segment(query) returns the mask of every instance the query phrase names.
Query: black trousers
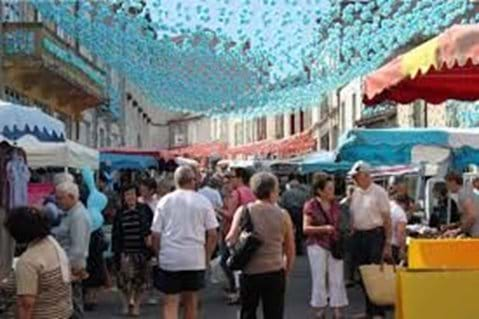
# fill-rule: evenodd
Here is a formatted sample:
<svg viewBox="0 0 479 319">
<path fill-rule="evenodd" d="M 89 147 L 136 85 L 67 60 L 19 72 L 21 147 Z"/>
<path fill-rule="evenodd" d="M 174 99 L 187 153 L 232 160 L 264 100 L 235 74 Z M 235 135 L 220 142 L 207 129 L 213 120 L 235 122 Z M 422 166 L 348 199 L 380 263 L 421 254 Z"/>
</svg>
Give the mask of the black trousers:
<svg viewBox="0 0 479 319">
<path fill-rule="evenodd" d="M 295 228 L 295 240 L 296 252 L 299 256 L 303 254 L 303 244 L 304 240 L 303 227 L 303 214 L 302 209 L 297 209 L 292 211 L 290 215 Z"/>
<path fill-rule="evenodd" d="M 234 274 L 232 270 L 227 266 L 227 262 L 229 258 L 231 255 L 230 251 L 226 244 L 227 243 L 222 243 L 220 247 L 220 253 L 221 255 L 220 264 L 224 273 L 226 276 L 228 281 L 229 287 L 230 292 L 233 292 L 237 291 L 236 282 Z"/>
<path fill-rule="evenodd" d="M 385 242 L 385 233 L 383 228 L 377 228 L 369 231 L 356 231 L 353 236 L 352 240 L 353 250 L 353 262 L 356 267 L 363 265 L 375 264 L 379 264 L 382 262 L 382 258 Z M 370 301 L 364 288 L 364 285 L 362 284 L 366 301 L 366 311 L 368 316 L 385 316 L 385 308 L 376 306 Z"/>
<path fill-rule="evenodd" d="M 286 286 L 285 272 L 283 270 L 276 272 L 252 275 L 242 274 L 241 279 L 240 291 L 241 297 L 241 319 L 257 319 L 257 309 L 260 302 L 262 303 L 263 313 L 263 319 L 283 319 L 284 313 L 285 285 Z"/>
</svg>

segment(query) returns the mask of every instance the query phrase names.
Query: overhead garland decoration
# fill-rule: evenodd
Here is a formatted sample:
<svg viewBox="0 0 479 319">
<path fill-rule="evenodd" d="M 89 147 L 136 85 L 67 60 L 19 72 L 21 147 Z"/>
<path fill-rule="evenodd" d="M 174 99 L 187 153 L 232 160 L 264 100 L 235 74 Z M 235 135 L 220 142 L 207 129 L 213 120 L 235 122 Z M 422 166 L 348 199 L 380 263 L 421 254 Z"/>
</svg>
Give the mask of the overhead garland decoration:
<svg viewBox="0 0 479 319">
<path fill-rule="evenodd" d="M 202 0 L 187 2 L 180 0 L 72 1 L 46 0 L 30 0 L 45 19 L 53 21 L 111 67 L 127 77 L 141 90 L 153 105 L 171 110 L 218 116 L 228 115 L 253 117 L 318 106 L 324 94 L 348 82 L 377 68 L 400 49 L 418 37 L 431 37 L 454 23 L 469 23 L 479 21 L 479 16 L 474 15 L 473 4 L 468 0 L 441 1 L 433 0 L 377 0 L 367 1 L 307 0 Z"/>
</svg>

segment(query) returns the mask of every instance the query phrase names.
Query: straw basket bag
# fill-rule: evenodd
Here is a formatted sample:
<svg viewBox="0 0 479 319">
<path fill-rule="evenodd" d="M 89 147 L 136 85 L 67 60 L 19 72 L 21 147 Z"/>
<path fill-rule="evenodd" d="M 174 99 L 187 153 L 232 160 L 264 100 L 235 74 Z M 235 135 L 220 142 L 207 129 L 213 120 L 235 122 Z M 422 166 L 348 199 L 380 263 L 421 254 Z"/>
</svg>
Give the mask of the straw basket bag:
<svg viewBox="0 0 479 319">
<path fill-rule="evenodd" d="M 396 273 L 400 266 L 390 265 L 365 265 L 360 267 L 360 271 L 367 294 L 372 303 L 378 306 L 394 306 L 396 299 Z"/>
</svg>

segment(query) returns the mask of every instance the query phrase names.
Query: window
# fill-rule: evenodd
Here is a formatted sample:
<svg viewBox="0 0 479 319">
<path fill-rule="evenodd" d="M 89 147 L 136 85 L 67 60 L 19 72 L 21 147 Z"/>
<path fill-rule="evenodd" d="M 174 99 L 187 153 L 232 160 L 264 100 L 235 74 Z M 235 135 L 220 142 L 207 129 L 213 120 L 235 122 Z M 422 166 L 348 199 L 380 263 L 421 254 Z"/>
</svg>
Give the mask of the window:
<svg viewBox="0 0 479 319">
<path fill-rule="evenodd" d="M 345 101 L 342 101 L 341 104 L 340 114 L 341 122 L 341 130 L 344 132 L 346 129 L 346 105 Z"/>
<path fill-rule="evenodd" d="M 80 135 L 79 142 L 88 146 L 92 146 L 91 143 L 91 133 L 90 128 L 91 130 L 91 126 L 90 122 L 84 121 L 82 121 L 79 126 L 80 128 Z"/>
<path fill-rule="evenodd" d="M 331 149 L 335 149 L 336 148 L 338 144 L 339 134 L 339 129 L 337 125 L 336 124 L 333 128 L 332 135 L 332 141 L 330 141 Z"/>
<path fill-rule="evenodd" d="M 326 150 L 329 151 L 330 149 L 330 144 L 329 133 L 326 133 L 321 137 L 320 142 L 321 143 L 320 147 L 322 150 Z"/>
<path fill-rule="evenodd" d="M 352 123 L 354 127 L 357 117 L 357 100 L 356 93 L 355 93 L 353 94 L 352 95 Z"/>
<path fill-rule="evenodd" d="M 244 140 L 243 137 L 243 123 L 241 122 L 239 123 L 235 123 L 235 127 L 234 125 L 235 131 L 235 142 L 234 140 L 235 145 L 242 145 Z"/>
<path fill-rule="evenodd" d="M 284 136 L 284 117 L 281 113 L 281 115 L 277 115 L 275 118 L 275 138 L 278 139 L 282 139 Z"/>
<path fill-rule="evenodd" d="M 115 133 L 112 133 L 111 136 L 111 145 L 109 146 L 117 147 L 121 144 L 120 143 L 119 135 Z"/>
<path fill-rule="evenodd" d="M 290 115 L 290 135 L 294 135 L 295 133 L 295 115 L 294 113 Z"/>
<path fill-rule="evenodd" d="M 218 121 L 217 119 L 213 119 L 212 122 L 212 132 L 213 140 L 217 140 L 218 138 L 217 128 L 218 126 Z"/>
<path fill-rule="evenodd" d="M 413 115 L 412 113 L 414 127 L 422 127 L 423 125 L 423 105 L 422 101 L 415 101 L 413 105 Z"/>
<path fill-rule="evenodd" d="M 220 132 L 220 139 L 223 141 L 228 141 L 228 121 L 226 120 L 222 120 L 220 123 L 221 127 Z"/>
<path fill-rule="evenodd" d="M 253 126 L 251 121 L 249 120 L 247 120 L 246 123 L 246 143 L 251 143 L 253 140 Z"/>
<path fill-rule="evenodd" d="M 267 138 L 267 121 L 266 117 L 263 117 L 256 120 L 256 122 L 257 128 L 256 126 L 257 132 L 257 139 L 258 141 L 263 140 Z"/>
<path fill-rule="evenodd" d="M 299 116 L 300 114 L 299 119 L 299 128 L 300 132 L 303 132 L 305 128 L 305 115 L 303 110 L 301 110 Z"/>
<path fill-rule="evenodd" d="M 102 148 L 106 147 L 106 137 L 105 130 L 104 128 L 100 128 L 99 131 L 99 146 Z M 140 146 L 139 144 L 138 146 Z"/>
</svg>

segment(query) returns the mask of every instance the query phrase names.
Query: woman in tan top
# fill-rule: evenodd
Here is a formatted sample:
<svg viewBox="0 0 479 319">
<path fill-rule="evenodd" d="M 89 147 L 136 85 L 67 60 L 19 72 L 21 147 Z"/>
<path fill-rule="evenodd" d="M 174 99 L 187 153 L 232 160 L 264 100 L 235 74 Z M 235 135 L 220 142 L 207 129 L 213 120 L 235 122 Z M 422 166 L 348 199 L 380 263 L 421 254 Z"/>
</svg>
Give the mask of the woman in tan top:
<svg viewBox="0 0 479 319">
<path fill-rule="evenodd" d="M 258 200 L 253 203 L 247 204 L 255 230 L 262 243 L 244 270 L 241 279 L 240 289 L 241 301 L 241 319 L 255 319 L 260 300 L 262 302 L 263 314 L 263 319 L 283 319 L 286 275 L 292 270 L 295 258 L 295 244 L 292 223 L 289 215 L 276 204 L 279 197 L 279 183 L 276 177 L 269 173 L 258 173 L 251 178 L 251 189 Z M 240 207 L 234 217 L 231 229 L 227 237 L 227 241 L 229 245 L 236 243 L 241 232 L 240 221 L 245 209 Z"/>
<path fill-rule="evenodd" d="M 40 211 L 34 208 L 23 207 L 13 210 L 8 216 L 5 227 L 17 243 L 28 244 L 27 249 L 21 256 L 15 266 L 15 272 L 17 303 L 17 319 L 69 319 L 73 312 L 70 268 L 67 256 L 55 239 L 51 237 L 47 220 Z"/>
</svg>

